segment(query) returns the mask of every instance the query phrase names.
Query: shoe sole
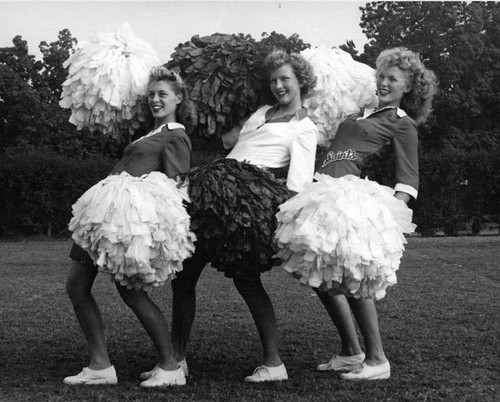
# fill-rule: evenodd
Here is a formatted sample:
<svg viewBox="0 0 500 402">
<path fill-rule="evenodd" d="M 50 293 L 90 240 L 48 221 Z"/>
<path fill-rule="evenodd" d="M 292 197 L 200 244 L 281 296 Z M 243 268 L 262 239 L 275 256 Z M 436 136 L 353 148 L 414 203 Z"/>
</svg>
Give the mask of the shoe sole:
<svg viewBox="0 0 500 402">
<path fill-rule="evenodd" d="M 139 376 L 139 379 L 143 380 L 147 380 L 151 378 L 152 378 L 153 374 L 154 373 L 149 374 L 143 373 Z M 184 373 L 185 377 L 188 377 L 188 374 Z"/>
<path fill-rule="evenodd" d="M 353 366 L 349 366 L 340 368 L 321 368 L 318 366 L 316 367 L 316 371 L 322 372 L 335 371 L 341 372 L 342 371 L 349 372 L 347 371 L 351 371 L 357 366 L 355 365 L 351 365 Z"/>
<path fill-rule="evenodd" d="M 68 385 L 113 385 L 117 384 L 118 380 L 100 379 L 95 379 L 97 380 L 92 380 L 84 382 L 72 382 L 63 380 L 64 383 Z"/>
<path fill-rule="evenodd" d="M 265 380 L 256 380 L 244 378 L 244 382 L 251 383 L 256 383 L 269 382 L 280 381 L 284 381 L 288 380 L 288 377 L 285 377 L 281 378 L 277 378 Z"/>
<path fill-rule="evenodd" d="M 386 373 L 388 374 L 384 374 L 374 377 L 373 377 L 368 380 L 377 380 L 386 379 L 390 378 L 390 373 Z"/>
<path fill-rule="evenodd" d="M 386 373 L 375 376 L 369 377 L 370 378 L 354 377 L 348 377 L 342 376 L 343 379 L 348 380 L 379 380 L 386 379 L 390 378 L 390 373 Z"/>
<path fill-rule="evenodd" d="M 146 388 L 156 388 L 172 386 L 181 386 L 186 385 L 186 381 L 182 382 L 177 381 L 173 383 L 166 383 L 155 385 L 146 385 L 140 384 L 141 387 Z"/>
</svg>

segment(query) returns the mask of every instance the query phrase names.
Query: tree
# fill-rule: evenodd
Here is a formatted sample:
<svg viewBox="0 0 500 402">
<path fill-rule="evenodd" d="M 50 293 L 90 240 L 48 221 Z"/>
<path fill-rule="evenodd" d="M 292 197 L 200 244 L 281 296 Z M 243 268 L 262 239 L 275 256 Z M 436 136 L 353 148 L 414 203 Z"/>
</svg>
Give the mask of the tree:
<svg viewBox="0 0 500 402">
<path fill-rule="evenodd" d="M 50 106 L 51 96 L 46 90 L 46 86 L 40 72 L 43 68 L 43 64 L 35 60 L 34 56 L 28 54 L 27 42 L 23 40 L 21 36 L 16 36 L 13 40 L 14 47 L 0 49 L 0 95 L 4 101 L 1 106 L 2 113 L 5 121 L 4 129 L 2 133 L 2 145 L 23 146 L 30 145 L 37 147 L 41 145 L 47 133 L 47 126 L 51 125 L 47 118 L 51 113 Z"/>
<path fill-rule="evenodd" d="M 73 37 L 68 29 L 65 29 L 59 32 L 57 41 L 49 44 L 43 40 L 38 47 L 43 56 L 43 69 L 41 73 L 42 78 L 54 97 L 53 101 L 58 101 L 62 91 L 62 83 L 66 80 L 68 73 L 63 64 L 74 51 L 74 46 L 78 43 L 77 39 Z"/>
<path fill-rule="evenodd" d="M 0 146 L 4 147 L 13 146 L 18 138 L 23 134 L 27 136 L 32 135 L 37 133 L 40 123 L 38 116 L 43 115 L 46 110 L 45 105 L 40 100 L 38 93 L 18 74 L 13 69 L 6 65 L 0 63 L 0 96 L 3 100 L 0 104 L 0 114 L 2 117 L 2 130 L 0 133 Z"/>
<path fill-rule="evenodd" d="M 41 63 L 36 61 L 34 56 L 28 54 L 28 48 L 27 41 L 23 40 L 21 35 L 16 35 L 12 41 L 14 45 L 13 47 L 0 48 L 0 65 L 6 66 L 19 75 L 20 79 L 27 81 L 32 81 L 34 84 L 38 82 L 37 78 L 38 73 L 43 67 Z"/>
<path fill-rule="evenodd" d="M 78 131 L 68 122 L 70 111 L 58 107 L 62 84 L 68 75 L 63 63 L 68 58 L 77 42 L 68 29 L 59 32 L 58 40 L 49 44 L 45 41 L 41 42 L 39 47 L 42 54 L 42 61 L 37 61 L 34 56 L 29 54 L 27 42 L 18 35 L 13 40 L 14 47 L 0 48 L 0 114 L 2 118 L 0 125 L 0 152 L 14 153 L 34 151 L 43 152 L 50 151 L 69 156 L 84 157 L 97 153 L 109 155 L 114 158 L 122 150 L 124 145 L 99 133 L 91 133 L 87 130 Z"/>
</svg>

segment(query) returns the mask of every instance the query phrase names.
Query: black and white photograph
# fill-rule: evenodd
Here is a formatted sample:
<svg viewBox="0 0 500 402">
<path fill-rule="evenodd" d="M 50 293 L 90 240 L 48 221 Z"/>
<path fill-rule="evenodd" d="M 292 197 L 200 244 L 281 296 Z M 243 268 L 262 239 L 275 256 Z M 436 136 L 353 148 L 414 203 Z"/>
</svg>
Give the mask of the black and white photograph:
<svg viewBox="0 0 500 402">
<path fill-rule="evenodd" d="M 158 401 L 297 402 L 404 401 L 500 401 L 500 2 L 310 0 L 128 0 L 0 1 L 0 340 L 0 402 Z"/>
</svg>

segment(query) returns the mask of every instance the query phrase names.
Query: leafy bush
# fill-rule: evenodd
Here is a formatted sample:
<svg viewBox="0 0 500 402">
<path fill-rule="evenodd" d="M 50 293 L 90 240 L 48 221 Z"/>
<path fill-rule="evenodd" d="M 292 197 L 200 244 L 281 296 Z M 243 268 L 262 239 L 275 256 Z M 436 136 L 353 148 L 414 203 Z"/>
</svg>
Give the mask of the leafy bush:
<svg viewBox="0 0 500 402">
<path fill-rule="evenodd" d="M 418 199 L 408 204 L 414 211 L 413 220 L 417 225 L 417 232 L 425 237 L 435 235 L 438 231 L 442 231 L 449 236 L 456 236 L 463 231 L 475 221 L 489 215 L 498 217 L 498 185 L 494 183 L 498 178 L 498 171 L 500 167 L 497 147 L 493 147 L 488 150 L 484 149 L 480 152 L 464 152 L 449 149 L 446 153 L 428 150 L 420 153 L 419 161 L 420 169 L 420 181 Z M 363 175 L 382 184 L 393 187 L 395 183 L 393 156 L 389 154 L 370 162 L 363 171 Z"/>
<path fill-rule="evenodd" d="M 115 159 L 94 154 L 88 158 L 80 159 L 70 158 L 53 153 L 42 153 L 29 152 L 20 154 L 2 156 L 3 160 L 0 169 L 0 181 L 2 188 L 0 195 L 0 236 L 7 236 L 41 234 L 50 236 L 55 235 L 68 235 L 67 225 L 71 217 L 71 206 L 85 191 L 107 175 L 115 163 Z M 193 166 L 204 165 L 216 158 L 224 156 L 224 151 L 218 143 L 211 138 L 193 137 Z"/>
<path fill-rule="evenodd" d="M 0 169 L 0 181 L 2 185 L 2 191 L 0 195 L 0 235 L 40 234 L 55 235 L 66 233 L 68 223 L 71 217 L 71 206 L 84 191 L 108 174 L 113 164 L 113 160 L 95 155 L 92 159 L 80 160 L 71 159 L 54 154 L 25 153 L 12 156 L 6 156 Z"/>
</svg>

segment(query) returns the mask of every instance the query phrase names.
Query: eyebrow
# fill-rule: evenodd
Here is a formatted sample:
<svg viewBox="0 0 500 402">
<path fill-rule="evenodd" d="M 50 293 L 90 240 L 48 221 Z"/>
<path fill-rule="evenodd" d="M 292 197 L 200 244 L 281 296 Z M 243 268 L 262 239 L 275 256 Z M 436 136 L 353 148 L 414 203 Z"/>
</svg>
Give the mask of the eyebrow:
<svg viewBox="0 0 500 402">
<path fill-rule="evenodd" d="M 272 79 L 283 78 L 290 78 L 293 76 L 290 74 L 282 74 L 274 77 L 270 77 L 271 81 Z"/>
</svg>

